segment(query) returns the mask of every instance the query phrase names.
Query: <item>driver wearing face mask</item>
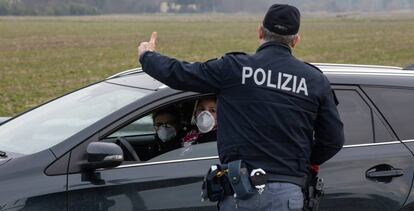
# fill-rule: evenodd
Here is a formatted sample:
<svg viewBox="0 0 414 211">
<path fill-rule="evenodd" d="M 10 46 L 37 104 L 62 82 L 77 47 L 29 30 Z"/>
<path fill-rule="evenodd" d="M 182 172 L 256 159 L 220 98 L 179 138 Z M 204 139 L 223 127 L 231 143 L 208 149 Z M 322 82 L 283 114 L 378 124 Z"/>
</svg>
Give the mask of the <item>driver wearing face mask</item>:
<svg viewBox="0 0 414 211">
<path fill-rule="evenodd" d="M 169 107 L 155 112 L 153 115 L 154 128 L 156 133 L 156 139 L 158 143 L 159 147 L 159 152 L 162 153 L 179 148 L 181 147 L 181 143 L 182 131 L 180 114 L 177 108 L 173 107 Z"/>
<path fill-rule="evenodd" d="M 189 131 L 183 139 L 183 145 L 185 146 L 193 144 L 196 144 L 216 141 L 217 134 L 216 107 L 216 97 L 209 97 L 198 100 L 195 110 L 194 115 L 195 124 L 197 128 Z"/>
</svg>

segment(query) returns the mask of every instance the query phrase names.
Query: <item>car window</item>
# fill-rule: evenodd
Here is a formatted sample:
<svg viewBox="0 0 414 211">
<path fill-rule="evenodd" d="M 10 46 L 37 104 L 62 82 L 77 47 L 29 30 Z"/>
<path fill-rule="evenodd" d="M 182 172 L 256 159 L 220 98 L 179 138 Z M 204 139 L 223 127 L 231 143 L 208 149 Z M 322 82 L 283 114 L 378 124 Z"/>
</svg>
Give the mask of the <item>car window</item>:
<svg viewBox="0 0 414 211">
<path fill-rule="evenodd" d="M 391 126 L 402 140 L 414 139 L 414 128 L 413 130 L 414 114 L 413 110 L 414 108 L 414 90 L 412 89 L 391 88 L 375 87 L 363 87 L 375 104 L 380 110 L 381 112 L 391 125 Z"/>
<path fill-rule="evenodd" d="M 61 142 L 103 118 L 123 107 L 150 93 L 150 91 L 102 82 L 79 90 L 52 101 L 1 125 L 0 130 L 0 149 L 21 154 L 32 154 L 51 147 Z"/>
<path fill-rule="evenodd" d="M 338 109 L 341 119 L 344 123 L 345 141 L 345 145 L 359 144 L 368 143 L 372 143 L 374 139 L 373 136 L 373 131 L 371 110 L 367 104 L 363 100 L 356 91 L 350 90 L 337 90 L 336 93 L 339 102 Z"/>
<path fill-rule="evenodd" d="M 378 114 L 374 113 L 374 136 L 375 142 L 382 142 L 395 141 L 397 140 L 395 136 L 392 135 L 392 131 L 385 126 L 386 122 L 385 124 L 380 118 Z"/>
<path fill-rule="evenodd" d="M 339 102 L 338 109 L 341 119 L 344 123 L 345 143 L 346 145 L 363 144 L 377 142 L 391 141 L 392 136 L 385 126 L 379 117 L 374 111 L 364 100 L 359 93 L 355 90 L 335 90 Z"/>
</svg>

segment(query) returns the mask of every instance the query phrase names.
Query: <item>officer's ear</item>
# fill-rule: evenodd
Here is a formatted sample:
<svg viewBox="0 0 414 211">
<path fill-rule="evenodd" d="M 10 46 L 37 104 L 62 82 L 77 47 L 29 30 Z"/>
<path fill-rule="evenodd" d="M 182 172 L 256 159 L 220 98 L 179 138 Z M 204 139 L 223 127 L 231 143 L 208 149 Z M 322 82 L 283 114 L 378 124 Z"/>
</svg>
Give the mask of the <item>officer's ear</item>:
<svg viewBox="0 0 414 211">
<path fill-rule="evenodd" d="M 300 40 L 300 35 L 298 34 L 297 33 L 293 39 L 292 39 L 291 43 L 291 47 L 294 48 Z"/>
<path fill-rule="evenodd" d="M 261 25 L 258 26 L 258 31 L 259 39 L 262 40 L 264 39 L 264 33 L 263 26 Z"/>
</svg>

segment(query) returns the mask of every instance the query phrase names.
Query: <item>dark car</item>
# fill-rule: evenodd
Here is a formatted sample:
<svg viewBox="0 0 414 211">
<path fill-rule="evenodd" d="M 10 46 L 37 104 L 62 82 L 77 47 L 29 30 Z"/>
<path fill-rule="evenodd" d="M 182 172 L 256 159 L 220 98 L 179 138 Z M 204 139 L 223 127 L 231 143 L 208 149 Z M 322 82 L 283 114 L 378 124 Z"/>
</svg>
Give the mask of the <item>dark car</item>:
<svg viewBox="0 0 414 211">
<path fill-rule="evenodd" d="M 215 210 L 215 203 L 200 201 L 201 182 L 208 168 L 213 164 L 219 163 L 215 142 L 190 145 L 166 152 L 161 150 L 154 134 L 152 114 L 160 109 L 173 105 L 181 110 L 183 125 L 191 126 L 195 100 L 210 94 L 204 94 L 174 90 L 153 79 L 138 69 L 119 73 L 103 81 L 65 95 L 11 119 L 0 126 L 0 210 L 198 210 Z M 317 64 L 329 78 L 340 102 L 338 108 L 345 127 L 346 144 L 344 148 L 330 160 L 321 166 L 320 176 L 325 180 L 325 192 L 319 210 L 414 210 L 413 176 L 414 168 L 414 71 L 391 67 L 346 65 Z"/>
</svg>

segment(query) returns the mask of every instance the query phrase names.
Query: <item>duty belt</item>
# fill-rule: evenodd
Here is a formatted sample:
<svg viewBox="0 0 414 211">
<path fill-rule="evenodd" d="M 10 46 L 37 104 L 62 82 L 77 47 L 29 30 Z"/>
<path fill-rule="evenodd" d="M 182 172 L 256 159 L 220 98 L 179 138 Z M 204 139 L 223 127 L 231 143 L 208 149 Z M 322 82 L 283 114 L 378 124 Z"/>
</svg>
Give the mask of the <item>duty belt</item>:
<svg viewBox="0 0 414 211">
<path fill-rule="evenodd" d="M 267 182 L 286 182 L 295 184 L 301 187 L 301 188 L 305 188 L 307 185 L 307 178 L 306 176 L 302 177 L 291 176 L 285 175 L 267 174 L 266 173 L 267 177 Z"/>
<path fill-rule="evenodd" d="M 242 199 L 246 199 L 253 195 L 256 191 L 260 194 L 264 189 L 266 183 L 273 182 L 287 182 L 296 184 L 304 188 L 306 183 L 306 178 L 281 175 L 266 174 L 263 169 L 254 169 L 250 175 L 243 160 L 237 160 L 221 165 L 213 165 L 209 170 L 204 180 L 202 188 L 203 188 L 202 197 L 204 200 L 209 199 L 212 201 L 217 201 L 226 195 L 232 195 L 236 198 Z"/>
</svg>

